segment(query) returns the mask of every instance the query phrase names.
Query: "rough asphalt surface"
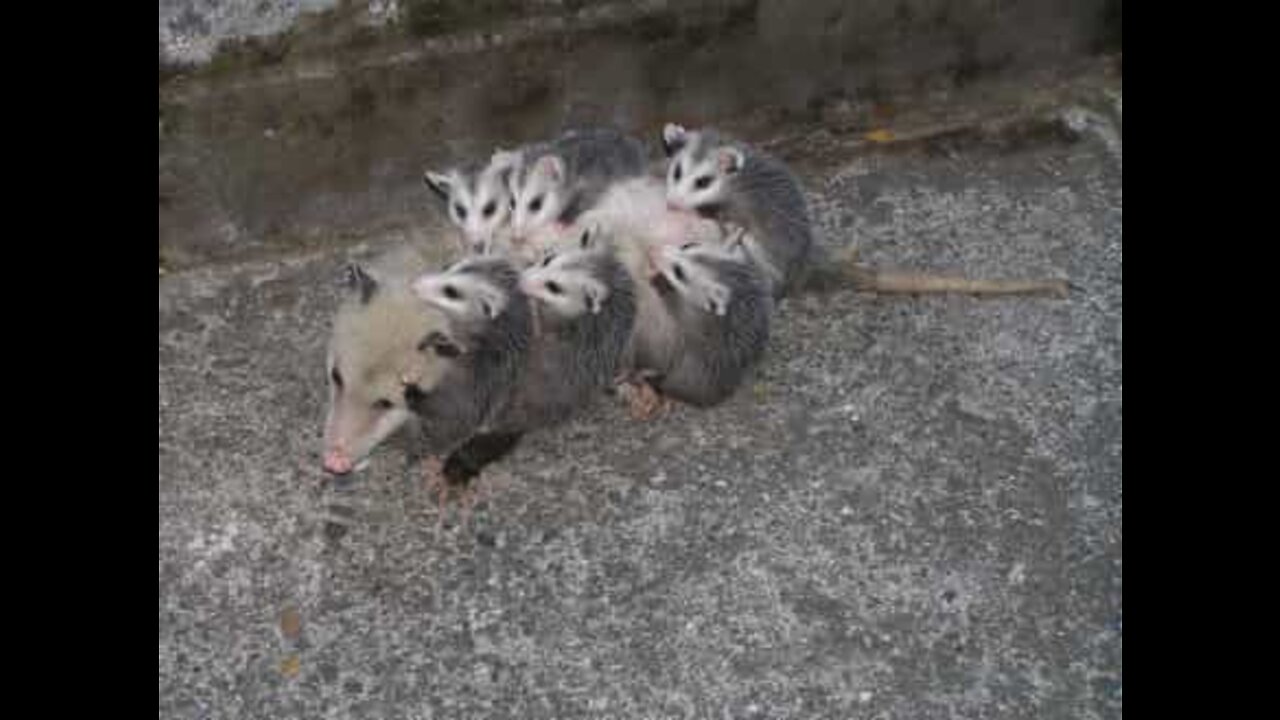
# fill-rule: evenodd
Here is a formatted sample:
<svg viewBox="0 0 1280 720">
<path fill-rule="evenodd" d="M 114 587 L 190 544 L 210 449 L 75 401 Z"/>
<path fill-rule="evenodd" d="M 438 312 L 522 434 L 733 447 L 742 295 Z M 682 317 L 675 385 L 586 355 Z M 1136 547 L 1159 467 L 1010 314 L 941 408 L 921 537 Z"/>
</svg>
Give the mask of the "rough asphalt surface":
<svg viewBox="0 0 1280 720">
<path fill-rule="evenodd" d="M 805 179 L 823 236 L 834 243 L 856 236 L 872 264 L 990 276 L 1068 277 L 1077 288 L 1068 300 L 878 297 L 849 293 L 788 301 L 760 377 L 723 408 L 636 423 L 609 402 L 567 427 L 535 436 L 485 477 L 490 496 L 464 524 L 454 503 L 440 531 L 434 502 L 399 446 L 386 447 L 358 479 L 340 486 L 322 481 L 319 449 L 325 401 L 324 350 L 343 252 L 164 277 L 159 286 L 159 713 L 161 718 L 1121 718 L 1122 708 L 1122 174 L 1117 147 L 1092 136 L 1005 152 L 981 146 L 848 161 Z"/>
</svg>

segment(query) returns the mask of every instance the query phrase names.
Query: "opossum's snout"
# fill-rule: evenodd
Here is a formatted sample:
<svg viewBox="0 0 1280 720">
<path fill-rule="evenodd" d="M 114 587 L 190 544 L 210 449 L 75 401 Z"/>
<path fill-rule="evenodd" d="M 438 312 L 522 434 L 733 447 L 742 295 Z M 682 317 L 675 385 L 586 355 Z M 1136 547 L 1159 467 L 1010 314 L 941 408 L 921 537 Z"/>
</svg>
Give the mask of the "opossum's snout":
<svg viewBox="0 0 1280 720">
<path fill-rule="evenodd" d="M 350 458 L 340 450 L 330 449 L 325 454 L 323 461 L 323 469 L 327 472 L 334 475 L 346 475 L 352 472 L 354 468 L 354 464 Z"/>
</svg>

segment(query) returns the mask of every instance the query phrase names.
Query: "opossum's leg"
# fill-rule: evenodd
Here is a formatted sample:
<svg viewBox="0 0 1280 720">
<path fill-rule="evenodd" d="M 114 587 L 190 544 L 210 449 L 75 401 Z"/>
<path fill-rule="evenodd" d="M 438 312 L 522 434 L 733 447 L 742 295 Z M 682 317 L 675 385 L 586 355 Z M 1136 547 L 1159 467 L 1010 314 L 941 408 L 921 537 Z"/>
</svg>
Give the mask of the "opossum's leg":
<svg viewBox="0 0 1280 720">
<path fill-rule="evenodd" d="M 646 378 L 640 377 L 628 379 L 619 386 L 620 393 L 627 405 L 632 418 L 641 421 L 651 420 L 666 412 L 669 407 L 669 400 L 657 390 L 653 386 Z"/>
<path fill-rule="evenodd" d="M 465 485 L 474 478 L 488 465 L 501 459 L 513 451 L 522 438 L 523 432 L 511 433 L 485 433 L 474 436 L 451 454 L 444 464 L 443 474 L 451 485 Z"/>
<path fill-rule="evenodd" d="M 437 530 L 443 525 L 445 511 L 448 492 L 448 483 L 445 473 L 445 463 L 438 456 L 428 455 L 422 462 L 425 484 L 428 491 L 437 492 L 438 500 Z"/>
<path fill-rule="evenodd" d="M 524 433 L 488 433 L 474 436 L 448 458 L 443 469 L 443 474 L 449 485 L 462 486 L 462 524 L 468 524 L 472 508 L 476 502 L 488 499 L 489 492 L 477 492 L 489 484 L 484 482 L 481 474 L 485 467 L 501 459 L 513 451 L 520 441 Z"/>
</svg>

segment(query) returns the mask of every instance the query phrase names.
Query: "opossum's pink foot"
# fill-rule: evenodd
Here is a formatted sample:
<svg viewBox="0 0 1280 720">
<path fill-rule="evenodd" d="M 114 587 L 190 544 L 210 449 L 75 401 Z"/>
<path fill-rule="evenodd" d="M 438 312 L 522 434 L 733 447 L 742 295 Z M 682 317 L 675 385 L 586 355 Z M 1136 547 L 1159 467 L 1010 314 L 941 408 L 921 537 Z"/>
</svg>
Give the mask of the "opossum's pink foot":
<svg viewBox="0 0 1280 720">
<path fill-rule="evenodd" d="M 653 388 L 649 383 L 642 380 L 631 380 L 619 386 L 623 399 L 627 403 L 630 415 L 634 420 L 643 421 L 652 420 L 665 412 L 669 407 L 669 400 Z"/>
</svg>

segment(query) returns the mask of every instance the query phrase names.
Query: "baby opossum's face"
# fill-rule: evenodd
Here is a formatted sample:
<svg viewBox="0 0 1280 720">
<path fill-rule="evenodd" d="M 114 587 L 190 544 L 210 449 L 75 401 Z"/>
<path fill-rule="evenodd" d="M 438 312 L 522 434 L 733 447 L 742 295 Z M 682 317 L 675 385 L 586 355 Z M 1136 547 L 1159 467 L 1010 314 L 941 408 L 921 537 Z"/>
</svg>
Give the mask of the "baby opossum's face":
<svg viewBox="0 0 1280 720">
<path fill-rule="evenodd" d="M 496 318 L 505 308 L 509 299 L 506 290 L 494 283 L 484 271 L 485 258 L 466 258 L 441 272 L 424 274 L 412 282 L 412 290 L 421 300 L 445 313 L 452 320 L 466 322 L 488 321 Z"/>
<path fill-rule="evenodd" d="M 445 203 L 450 221 L 464 232 L 470 251 L 480 253 L 489 252 L 496 235 L 506 227 L 510 219 L 512 202 L 509 187 L 509 177 L 515 170 L 518 160 L 516 154 L 500 151 L 493 156 L 487 167 L 475 176 L 468 176 L 456 170 L 443 173 L 428 171 L 424 177 L 425 184 Z"/>
<path fill-rule="evenodd" d="M 728 196 L 732 179 L 743 168 L 745 157 L 742 151 L 730 145 L 717 145 L 709 142 L 701 133 L 688 131 L 679 125 L 669 124 L 664 128 L 663 145 L 669 159 L 666 183 L 667 204 L 676 209 L 692 211 L 706 211 L 724 203 Z"/>
<path fill-rule="evenodd" d="M 554 155 L 547 155 L 538 159 L 526 172 L 517 174 L 511 192 L 513 206 L 511 219 L 512 231 L 516 244 L 520 244 L 531 235 L 556 222 L 564 209 L 567 201 L 566 168 L 562 159 Z"/>
<path fill-rule="evenodd" d="M 732 295 L 731 290 L 716 275 L 713 262 L 718 259 L 722 261 L 732 257 L 724 250 L 718 250 L 700 243 L 689 243 L 682 246 L 665 245 L 656 248 L 652 257 L 653 265 L 662 278 L 684 301 L 709 313 L 720 316 L 725 315 Z"/>
<path fill-rule="evenodd" d="M 549 251 L 541 262 L 525 270 L 522 274 L 520 284 L 521 290 L 530 298 L 539 302 L 557 316 L 567 319 L 574 319 L 589 313 L 595 314 L 600 312 L 609 295 L 608 287 L 592 276 L 588 265 L 590 249 L 575 249 L 561 252 Z"/>
</svg>

